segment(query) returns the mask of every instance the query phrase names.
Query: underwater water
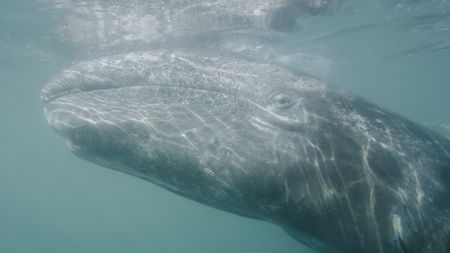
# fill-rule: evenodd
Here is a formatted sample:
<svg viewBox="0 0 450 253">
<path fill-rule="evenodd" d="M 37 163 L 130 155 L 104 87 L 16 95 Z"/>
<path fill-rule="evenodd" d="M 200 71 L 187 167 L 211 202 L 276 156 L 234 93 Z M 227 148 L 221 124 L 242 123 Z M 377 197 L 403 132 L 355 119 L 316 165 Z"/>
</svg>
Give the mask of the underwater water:
<svg viewBox="0 0 450 253">
<path fill-rule="evenodd" d="M 0 5 L 0 252 L 209 252 L 305 252 L 314 252 L 297 242 L 277 226 L 220 211 L 181 197 L 142 180 L 89 163 L 73 156 L 59 137 L 47 125 L 40 96 L 41 87 L 58 73 L 80 60 L 136 49 L 159 46 L 145 37 L 132 37 L 146 28 L 138 13 L 130 18 L 130 26 L 137 29 L 137 33 L 128 33 L 131 43 L 122 43 L 121 31 L 102 37 L 95 33 L 91 36 L 84 30 L 77 30 L 81 23 L 69 24 L 67 20 L 72 14 L 64 1 L 3 0 Z M 335 84 L 364 97 L 389 110 L 400 114 L 416 122 L 432 127 L 449 137 L 450 113 L 450 1 L 409 1 L 367 0 L 344 2 L 338 10 L 316 15 L 305 15 L 298 18 L 298 27 L 292 30 L 263 33 L 260 37 L 268 51 L 238 50 L 246 55 L 256 55 L 255 58 L 274 58 L 277 63 L 284 64 Z M 228 40 L 229 50 L 236 52 L 240 41 Z M 120 38 L 111 46 L 102 46 L 114 42 L 115 37 Z M 75 30 L 77 36 L 67 36 Z M 148 36 L 157 36 L 149 31 Z M 89 12 L 91 6 L 84 6 Z"/>
</svg>

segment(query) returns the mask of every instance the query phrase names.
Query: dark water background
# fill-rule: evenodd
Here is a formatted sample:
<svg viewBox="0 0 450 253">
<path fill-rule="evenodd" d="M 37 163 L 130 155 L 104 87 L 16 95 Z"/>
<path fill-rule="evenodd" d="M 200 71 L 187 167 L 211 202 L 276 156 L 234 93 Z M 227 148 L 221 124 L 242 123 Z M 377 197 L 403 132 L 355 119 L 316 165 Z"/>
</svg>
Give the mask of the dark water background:
<svg viewBox="0 0 450 253">
<path fill-rule="evenodd" d="M 39 98 L 40 89 L 51 77 L 72 64 L 77 58 L 77 50 L 59 38 L 57 31 L 62 14 L 45 3 L 31 0 L 1 0 L 0 5 L 0 252 L 10 253 L 45 252 L 153 252 L 161 253 L 190 252 L 255 252 L 268 253 L 311 252 L 292 239 L 279 228 L 263 222 L 246 219 L 207 207 L 182 198 L 136 178 L 96 166 L 75 157 L 66 149 L 63 142 L 48 126 L 42 112 L 43 106 Z M 450 16 L 449 1 L 402 1 L 376 9 L 365 1 L 358 1 L 355 7 L 343 9 L 339 15 L 314 16 L 302 19 L 299 30 L 274 43 L 274 47 L 292 57 L 286 59 L 299 69 L 341 86 L 420 123 L 450 124 Z"/>
</svg>

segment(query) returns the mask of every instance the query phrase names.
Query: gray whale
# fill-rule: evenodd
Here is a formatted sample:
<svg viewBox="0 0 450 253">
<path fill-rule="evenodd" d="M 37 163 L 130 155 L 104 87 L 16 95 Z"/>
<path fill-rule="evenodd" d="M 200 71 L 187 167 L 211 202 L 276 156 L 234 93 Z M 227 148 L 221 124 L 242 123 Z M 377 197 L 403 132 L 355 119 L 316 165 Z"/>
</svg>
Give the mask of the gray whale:
<svg viewBox="0 0 450 253">
<path fill-rule="evenodd" d="M 250 61 L 228 54 L 176 49 L 124 54 L 80 63 L 64 71 L 42 89 L 42 98 L 45 102 L 45 114 L 51 127 L 66 139 L 72 152 L 82 158 L 106 167 L 127 173 L 151 182 L 190 199 L 243 216 L 267 221 L 279 225 L 296 239 L 313 248 L 326 253 L 450 253 L 450 141 L 431 131 L 396 114 L 385 110 L 359 97 L 306 75 L 269 63 Z"/>
</svg>

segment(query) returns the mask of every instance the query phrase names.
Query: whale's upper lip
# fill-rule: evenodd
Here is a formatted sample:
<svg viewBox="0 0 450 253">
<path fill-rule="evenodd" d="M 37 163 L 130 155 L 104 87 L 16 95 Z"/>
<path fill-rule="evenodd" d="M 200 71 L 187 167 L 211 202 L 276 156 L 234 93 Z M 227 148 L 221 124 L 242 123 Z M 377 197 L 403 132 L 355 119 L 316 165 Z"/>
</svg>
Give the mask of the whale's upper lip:
<svg viewBox="0 0 450 253">
<path fill-rule="evenodd" d="M 122 54 L 86 61 L 82 61 L 63 71 L 45 85 L 41 91 L 41 98 L 44 103 L 49 103 L 62 96 L 70 94 L 95 91 L 149 86 L 182 87 L 186 88 L 208 90 L 217 92 L 234 90 L 239 88 L 237 83 L 230 83 L 226 85 L 212 85 L 218 81 L 222 81 L 221 76 L 236 72 L 234 66 L 241 61 L 225 55 L 220 60 L 224 59 L 231 63 L 231 67 L 223 69 L 222 62 L 217 59 L 216 55 L 210 58 L 209 54 L 204 55 L 182 50 L 168 51 L 147 51 Z M 252 67 L 252 64 L 246 64 L 246 61 L 242 61 L 246 67 Z"/>
<path fill-rule="evenodd" d="M 181 53 L 173 53 L 162 51 L 149 52 L 133 53 L 81 62 L 63 71 L 45 85 L 41 91 L 41 100 L 45 103 L 49 103 L 62 96 L 77 93 L 137 87 L 160 86 L 173 86 L 191 88 L 207 88 L 205 87 L 199 87 L 195 82 L 187 83 L 184 79 L 183 71 L 175 74 L 167 74 L 167 68 L 172 68 L 174 64 L 173 60 L 179 60 Z"/>
<path fill-rule="evenodd" d="M 160 87 L 183 88 L 223 93 L 224 91 L 219 88 L 200 86 L 191 83 L 187 84 L 180 83 L 175 80 L 175 84 L 157 83 L 150 82 L 148 79 L 143 76 L 137 75 L 122 75 L 118 78 L 117 76 L 101 75 L 105 73 L 100 73 L 97 75 L 86 73 L 83 71 L 73 70 L 69 69 L 64 71 L 44 86 L 41 91 L 41 100 L 47 104 L 65 95 L 88 92 L 103 90 L 114 90 L 127 88 L 146 87 Z"/>
<path fill-rule="evenodd" d="M 41 100 L 47 104 L 63 96 L 71 94 L 90 92 L 104 90 L 113 90 L 129 88 L 146 87 L 161 87 L 180 88 L 201 90 L 205 91 L 222 93 L 224 91 L 218 88 L 206 87 L 198 87 L 194 85 L 182 84 L 176 84 L 172 85 L 170 84 L 152 83 L 138 77 L 133 77 L 126 81 L 120 80 L 114 80 L 114 78 L 94 76 L 90 75 L 84 75 L 81 73 L 75 73 L 71 71 L 64 71 L 63 73 L 52 80 L 43 87 L 41 91 Z"/>
<path fill-rule="evenodd" d="M 64 71 L 60 74 L 54 78 L 43 87 L 41 91 L 41 100 L 47 103 L 51 102 L 62 96 L 69 94 L 99 90 L 105 90 L 115 88 L 128 87 L 137 86 L 130 83 L 127 85 L 123 85 L 117 82 L 115 82 L 106 76 L 101 77 L 97 75 L 87 74 L 82 71 L 74 70 L 69 69 Z"/>
<path fill-rule="evenodd" d="M 150 52 L 134 53 L 119 55 L 92 60 L 82 61 L 63 71 L 47 83 L 41 90 L 41 100 L 48 103 L 64 95 L 85 92 L 140 86 L 148 86 L 149 82 L 148 71 L 144 71 L 140 62 L 152 64 L 158 61 L 163 52 Z"/>
</svg>

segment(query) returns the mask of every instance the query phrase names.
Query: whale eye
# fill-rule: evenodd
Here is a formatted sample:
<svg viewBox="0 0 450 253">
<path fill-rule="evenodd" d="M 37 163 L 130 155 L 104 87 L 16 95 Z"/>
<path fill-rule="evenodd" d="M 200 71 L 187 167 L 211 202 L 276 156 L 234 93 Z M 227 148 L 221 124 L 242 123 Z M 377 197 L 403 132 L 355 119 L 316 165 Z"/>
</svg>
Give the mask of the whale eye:
<svg viewBox="0 0 450 253">
<path fill-rule="evenodd" d="M 272 97 L 272 106 L 279 109 L 286 109 L 290 107 L 295 104 L 294 103 L 293 100 L 287 95 L 283 93 L 278 93 Z"/>
</svg>

